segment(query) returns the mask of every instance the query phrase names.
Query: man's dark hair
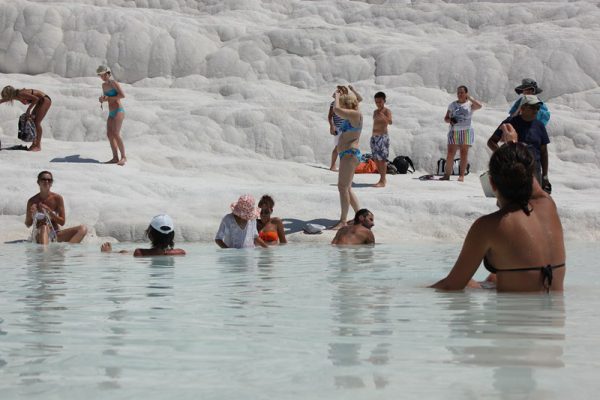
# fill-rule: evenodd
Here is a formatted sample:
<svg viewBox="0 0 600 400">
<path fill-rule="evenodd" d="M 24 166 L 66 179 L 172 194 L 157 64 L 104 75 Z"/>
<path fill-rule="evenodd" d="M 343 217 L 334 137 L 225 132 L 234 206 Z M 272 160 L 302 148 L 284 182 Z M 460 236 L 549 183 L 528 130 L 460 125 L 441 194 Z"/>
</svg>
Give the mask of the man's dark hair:
<svg viewBox="0 0 600 400">
<path fill-rule="evenodd" d="M 506 199 L 519 205 L 528 216 L 530 212 L 529 203 L 532 193 L 533 174 L 535 170 L 535 159 L 527 147 L 522 143 L 507 143 L 498 149 L 493 153 L 489 163 L 489 170 L 491 178 L 501 195 Z"/>
<path fill-rule="evenodd" d="M 151 242 L 153 249 L 158 249 L 165 250 L 169 248 L 172 249 L 174 246 L 174 238 L 175 232 L 173 231 L 167 234 L 161 232 L 155 229 L 151 226 L 149 226 L 146 231 L 146 235 Z"/>
<path fill-rule="evenodd" d="M 377 92 L 374 96 L 375 99 L 380 98 L 381 98 L 385 101 L 386 100 L 386 96 L 385 93 L 380 91 L 381 92 Z"/>
<path fill-rule="evenodd" d="M 359 218 L 363 216 L 366 216 L 372 213 L 367 209 L 365 208 L 363 209 L 361 209 L 356 212 L 354 220 L 354 224 L 359 224 L 360 222 Z"/>
<path fill-rule="evenodd" d="M 43 176 L 44 175 L 48 173 L 53 180 L 53 176 L 51 172 L 45 170 L 41 172 L 40 172 L 37 177 L 38 182 Z"/>
<path fill-rule="evenodd" d="M 464 85 L 460 85 L 462 86 L 458 86 L 457 89 L 458 90 L 462 88 L 463 90 L 464 88 L 465 93 L 468 93 L 469 92 L 468 88 Z"/>
</svg>

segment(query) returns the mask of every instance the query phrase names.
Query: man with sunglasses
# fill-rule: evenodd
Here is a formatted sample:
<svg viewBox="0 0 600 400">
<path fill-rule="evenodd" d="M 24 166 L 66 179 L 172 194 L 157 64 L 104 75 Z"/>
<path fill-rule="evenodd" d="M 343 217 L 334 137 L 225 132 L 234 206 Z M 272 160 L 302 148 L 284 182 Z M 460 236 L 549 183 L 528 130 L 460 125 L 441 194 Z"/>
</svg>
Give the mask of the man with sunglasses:
<svg viewBox="0 0 600 400">
<path fill-rule="evenodd" d="M 536 171 L 535 176 L 544 190 L 549 193 L 551 192 L 551 186 L 548 177 L 548 156 L 547 145 L 550 141 L 545 126 L 537 117 L 538 112 L 543 104 L 536 95 L 524 95 L 521 104 L 519 114 L 508 118 L 499 126 L 489 139 L 487 143 L 488 147 L 494 152 L 499 147 L 498 142 L 503 141 L 503 133 L 506 129 L 502 129 L 504 124 L 510 124 L 514 129 L 518 136 L 518 141 L 526 144 L 534 157 L 536 161 Z"/>
<path fill-rule="evenodd" d="M 53 175 L 48 171 L 43 171 L 38 174 L 37 183 L 41 191 L 27 201 L 25 224 L 28 228 L 35 224 L 32 240 L 39 244 L 47 244 L 52 241 L 75 243 L 80 243 L 87 233 L 87 228 L 83 225 L 61 230 L 60 226 L 64 225 L 66 220 L 63 197 L 58 194 L 50 191 L 53 181 Z"/>
</svg>

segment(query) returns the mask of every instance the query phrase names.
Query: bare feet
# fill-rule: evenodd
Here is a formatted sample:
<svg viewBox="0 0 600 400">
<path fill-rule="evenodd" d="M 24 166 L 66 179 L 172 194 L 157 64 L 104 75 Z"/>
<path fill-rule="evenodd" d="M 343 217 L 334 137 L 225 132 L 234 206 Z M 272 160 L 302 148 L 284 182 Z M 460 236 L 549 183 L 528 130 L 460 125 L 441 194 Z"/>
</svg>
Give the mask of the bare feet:
<svg viewBox="0 0 600 400">
<path fill-rule="evenodd" d="M 110 242 L 106 242 L 101 245 L 101 252 L 111 252 L 112 250 L 112 246 Z"/>
<path fill-rule="evenodd" d="M 446 181 L 449 181 L 450 179 L 451 178 L 447 175 L 444 175 L 443 177 L 438 180 Z"/>
<path fill-rule="evenodd" d="M 336 172 L 339 170 L 334 166 L 332 167 L 330 167 L 330 171 Z"/>
<path fill-rule="evenodd" d="M 347 224 L 347 223 L 343 221 L 339 221 L 337 224 L 329 228 L 331 230 L 338 230 L 348 225 Z"/>
<path fill-rule="evenodd" d="M 378 188 L 382 187 L 385 187 L 386 183 L 387 182 L 383 182 L 379 181 L 379 182 L 371 186 L 374 187 Z"/>
<path fill-rule="evenodd" d="M 122 157 L 117 163 L 117 165 L 122 166 L 124 166 L 125 165 L 127 160 L 126 157 Z"/>
<path fill-rule="evenodd" d="M 120 161 L 116 158 L 114 158 L 108 161 L 104 162 L 104 164 L 115 164 L 119 162 Z"/>
<path fill-rule="evenodd" d="M 463 182 L 464 180 L 464 176 L 459 176 L 458 180 L 459 182 Z"/>
<path fill-rule="evenodd" d="M 41 147 L 39 146 L 35 146 L 33 145 L 29 147 L 28 151 L 34 152 L 38 152 L 41 151 Z"/>
</svg>

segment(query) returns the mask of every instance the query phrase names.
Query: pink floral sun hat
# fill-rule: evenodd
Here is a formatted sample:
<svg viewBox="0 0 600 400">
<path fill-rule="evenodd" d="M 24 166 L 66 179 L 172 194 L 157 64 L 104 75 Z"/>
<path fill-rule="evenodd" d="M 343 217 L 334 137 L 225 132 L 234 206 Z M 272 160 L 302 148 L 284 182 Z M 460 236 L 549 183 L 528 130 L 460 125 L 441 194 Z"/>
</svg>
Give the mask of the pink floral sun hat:
<svg viewBox="0 0 600 400">
<path fill-rule="evenodd" d="M 253 196 L 249 194 L 240 196 L 237 202 L 231 204 L 232 213 L 237 216 L 246 220 L 252 220 L 257 218 L 260 214 L 259 209 L 255 207 L 255 200 Z"/>
</svg>

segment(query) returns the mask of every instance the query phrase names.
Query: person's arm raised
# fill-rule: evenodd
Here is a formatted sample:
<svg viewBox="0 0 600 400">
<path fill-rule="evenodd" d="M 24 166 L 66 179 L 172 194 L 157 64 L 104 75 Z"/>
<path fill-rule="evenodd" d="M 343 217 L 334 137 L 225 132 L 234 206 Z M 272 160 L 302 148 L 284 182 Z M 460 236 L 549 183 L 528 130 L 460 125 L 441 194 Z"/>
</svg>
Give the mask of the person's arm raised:
<svg viewBox="0 0 600 400">
<path fill-rule="evenodd" d="M 353 126 L 359 126 L 360 122 L 361 113 L 356 110 L 347 109 L 341 108 L 339 98 L 340 100 L 340 95 L 339 91 L 335 94 L 334 110 L 333 108 L 334 113 L 341 117 L 341 118 L 349 120 Z"/>
<path fill-rule="evenodd" d="M 348 85 L 349 90 L 352 91 L 357 98 L 357 100 L 359 103 L 362 102 L 363 98 L 362 97 L 356 90 L 352 85 Z"/>
<path fill-rule="evenodd" d="M 472 103 L 471 108 L 472 111 L 476 111 L 482 108 L 483 106 L 483 104 L 479 101 L 475 99 L 469 95 L 468 98 L 471 103 Z"/>
</svg>

